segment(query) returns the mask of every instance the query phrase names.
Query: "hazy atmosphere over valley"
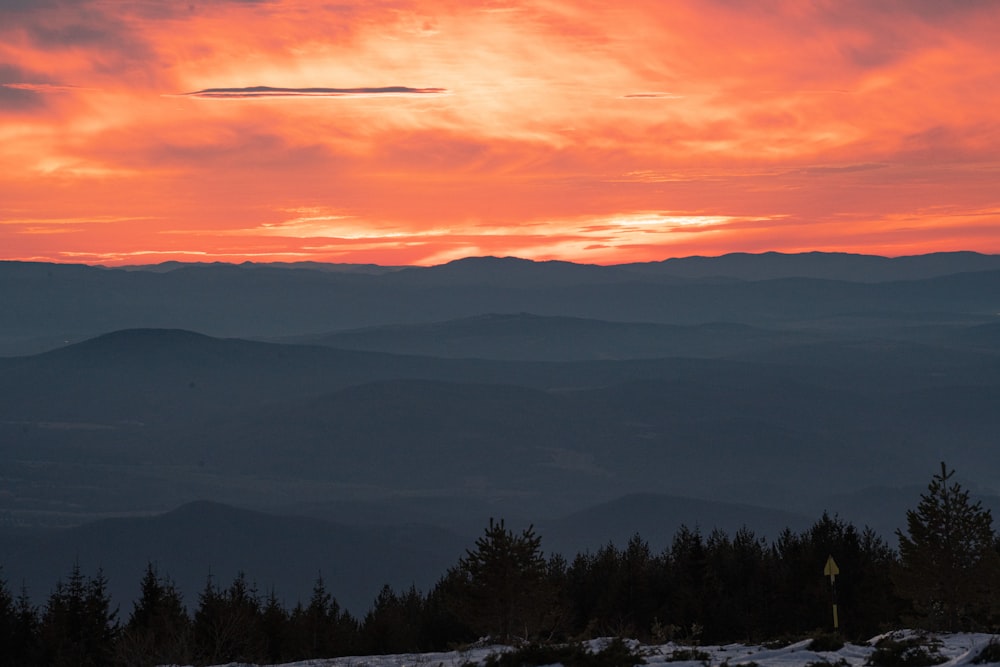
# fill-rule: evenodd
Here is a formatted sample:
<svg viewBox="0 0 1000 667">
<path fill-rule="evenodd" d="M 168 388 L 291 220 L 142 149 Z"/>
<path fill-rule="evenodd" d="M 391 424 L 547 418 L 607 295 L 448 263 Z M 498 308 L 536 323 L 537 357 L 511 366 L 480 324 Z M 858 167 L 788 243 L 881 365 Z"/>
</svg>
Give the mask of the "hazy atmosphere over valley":
<svg viewBox="0 0 1000 667">
<path fill-rule="evenodd" d="M 745 525 L 766 537 L 806 527 L 825 511 L 892 537 L 941 459 L 989 506 L 996 506 L 1000 408 L 1000 258 L 971 252 L 892 258 L 856 255 L 768 253 L 604 266 L 484 257 L 424 268 L 303 265 L 169 265 L 117 268 L 10 262 L 0 264 L 0 309 L 4 314 L 0 364 L 3 570 L 26 581 L 39 597 L 73 563 L 106 570 L 116 593 L 129 600 L 148 560 L 155 560 L 193 597 L 210 570 L 224 580 L 240 568 L 292 600 L 306 596 L 320 570 L 344 605 L 362 611 L 382 584 L 430 586 L 492 516 L 538 528 L 548 552 L 574 553 L 628 540 L 636 531 L 662 549 L 680 525 L 733 532 Z"/>
</svg>

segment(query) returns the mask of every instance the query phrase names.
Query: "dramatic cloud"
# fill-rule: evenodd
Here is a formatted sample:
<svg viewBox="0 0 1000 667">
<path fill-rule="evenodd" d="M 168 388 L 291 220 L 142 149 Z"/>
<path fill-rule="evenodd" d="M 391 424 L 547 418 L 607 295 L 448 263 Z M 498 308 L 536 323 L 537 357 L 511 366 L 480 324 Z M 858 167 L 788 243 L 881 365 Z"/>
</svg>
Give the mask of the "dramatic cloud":
<svg viewBox="0 0 1000 667">
<path fill-rule="evenodd" d="M 895 254 L 958 249 L 1000 252 L 1000 117 L 999 4 L 986 1 L 889 0 L 885 2 L 757 3 L 726 0 L 658 0 L 453 3 L 445 0 L 319 3 L 290 0 L 123 3 L 111 0 L 0 0 L 0 253 L 3 257 L 112 262 L 178 258 L 303 258 L 400 264 L 445 261 L 468 254 L 509 254 L 541 259 L 616 262 L 743 250 L 838 250 Z"/>
</svg>

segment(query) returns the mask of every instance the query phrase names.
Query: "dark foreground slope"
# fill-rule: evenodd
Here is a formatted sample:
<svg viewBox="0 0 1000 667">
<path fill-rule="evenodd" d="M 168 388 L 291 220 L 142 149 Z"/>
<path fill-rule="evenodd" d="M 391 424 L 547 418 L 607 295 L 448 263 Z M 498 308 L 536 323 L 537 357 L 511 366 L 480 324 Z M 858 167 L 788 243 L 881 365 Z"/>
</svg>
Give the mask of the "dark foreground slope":
<svg viewBox="0 0 1000 667">
<path fill-rule="evenodd" d="M 482 525 L 461 533 L 419 524 L 361 527 L 318 518 L 251 511 L 201 500 L 159 515 L 101 520 L 68 529 L 29 534 L 0 528 L 0 555 L 5 577 L 25 588 L 38 603 L 43 603 L 57 580 L 64 580 L 76 564 L 84 574 L 96 574 L 99 568 L 108 580 L 108 591 L 127 618 L 147 564 L 153 564 L 161 574 L 169 577 L 183 594 L 186 604 L 193 609 L 210 576 L 215 585 L 224 589 L 241 571 L 264 598 L 272 592 L 288 607 L 307 602 L 319 576 L 341 606 L 362 618 L 384 584 L 402 592 L 412 586 L 425 593 L 462 557 L 482 531 Z M 631 496 L 538 525 L 545 554 L 560 553 L 572 560 L 573 556 L 612 543 L 622 546 L 638 531 L 657 552 L 667 547 L 682 523 L 707 533 L 717 528 L 732 535 L 742 526 L 753 526 L 759 536 L 776 536 L 783 528 L 804 529 L 810 522 L 804 517 L 772 510 L 659 495 Z M 522 520 L 514 520 L 509 525 L 528 525 Z"/>
<path fill-rule="evenodd" d="M 307 517 L 266 514 L 203 501 L 192 503 L 158 516 L 108 519 L 69 529 L 0 540 L 5 576 L 24 584 L 37 600 L 43 601 L 58 579 L 64 579 L 76 563 L 84 573 L 96 573 L 99 567 L 109 580 L 109 591 L 127 618 L 147 564 L 153 563 L 162 575 L 168 575 L 184 594 L 185 602 L 194 609 L 210 575 L 217 586 L 225 588 L 240 571 L 256 584 L 262 597 L 273 592 L 290 607 L 307 602 L 319 576 L 341 605 L 362 616 L 385 583 L 400 591 L 415 585 L 425 591 L 444 573 L 463 548 L 464 541 L 455 535 L 425 527 L 418 531 L 361 529 Z"/>
</svg>

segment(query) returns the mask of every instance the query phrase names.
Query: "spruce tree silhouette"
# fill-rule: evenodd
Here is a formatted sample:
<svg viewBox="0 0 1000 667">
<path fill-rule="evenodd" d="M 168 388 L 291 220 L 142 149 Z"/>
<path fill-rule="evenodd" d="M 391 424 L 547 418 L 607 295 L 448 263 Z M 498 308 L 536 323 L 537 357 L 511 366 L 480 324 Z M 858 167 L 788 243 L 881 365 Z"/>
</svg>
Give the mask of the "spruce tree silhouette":
<svg viewBox="0 0 1000 667">
<path fill-rule="evenodd" d="M 476 631 L 490 636 L 493 640 L 509 643 L 516 637 L 527 639 L 537 629 L 551 596 L 546 585 L 547 566 L 540 547 L 541 538 L 535 534 L 532 525 L 518 535 L 506 528 L 503 520 L 496 522 L 491 518 L 484 535 L 476 540 L 475 549 L 470 549 L 451 573 L 459 581 L 456 611 L 463 616 Z"/>
<path fill-rule="evenodd" d="M 117 644 L 118 663 L 127 667 L 173 663 L 181 664 L 189 659 L 190 623 L 181 594 L 170 580 L 159 575 L 155 566 L 149 562 L 140 586 L 140 598 L 134 603 L 133 610 L 124 628 Z"/>
<path fill-rule="evenodd" d="M 44 664 L 55 666 L 96 667 L 110 664 L 113 660 L 113 651 L 119 628 L 116 609 L 111 609 L 111 601 L 107 591 L 107 581 L 100 569 L 94 577 L 88 578 L 83 575 L 78 564 L 74 564 L 65 584 L 60 580 L 49 597 L 41 620 L 40 635 Z"/>
<path fill-rule="evenodd" d="M 953 474 L 942 461 L 941 472 L 933 477 L 917 508 L 907 511 L 907 534 L 898 529 L 900 560 L 894 579 L 898 595 L 911 603 L 916 621 L 928 629 L 954 631 L 975 629 L 987 625 L 1000 576 L 1000 559 L 996 551 L 991 512 L 979 502 L 971 502 L 968 491 L 952 480 Z"/>
</svg>

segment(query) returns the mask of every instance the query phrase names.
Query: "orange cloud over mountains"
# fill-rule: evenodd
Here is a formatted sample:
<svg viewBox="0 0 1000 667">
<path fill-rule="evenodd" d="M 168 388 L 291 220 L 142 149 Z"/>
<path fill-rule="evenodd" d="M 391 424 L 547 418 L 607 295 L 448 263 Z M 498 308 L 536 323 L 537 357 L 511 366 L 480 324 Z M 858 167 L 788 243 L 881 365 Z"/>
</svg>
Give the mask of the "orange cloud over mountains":
<svg viewBox="0 0 1000 667">
<path fill-rule="evenodd" d="M 281 0 L 192 2 L 83 0 L 0 0 L 0 258 L 119 264 L 179 260 L 297 260 L 428 264 L 482 254 L 611 263 L 734 251 L 848 251 L 895 255 L 961 249 L 1000 253 L 1000 4 L 970 0 L 946 3 L 933 1 L 739 2 L 735 0 L 587 2 L 350 2 L 335 4 Z"/>
</svg>

